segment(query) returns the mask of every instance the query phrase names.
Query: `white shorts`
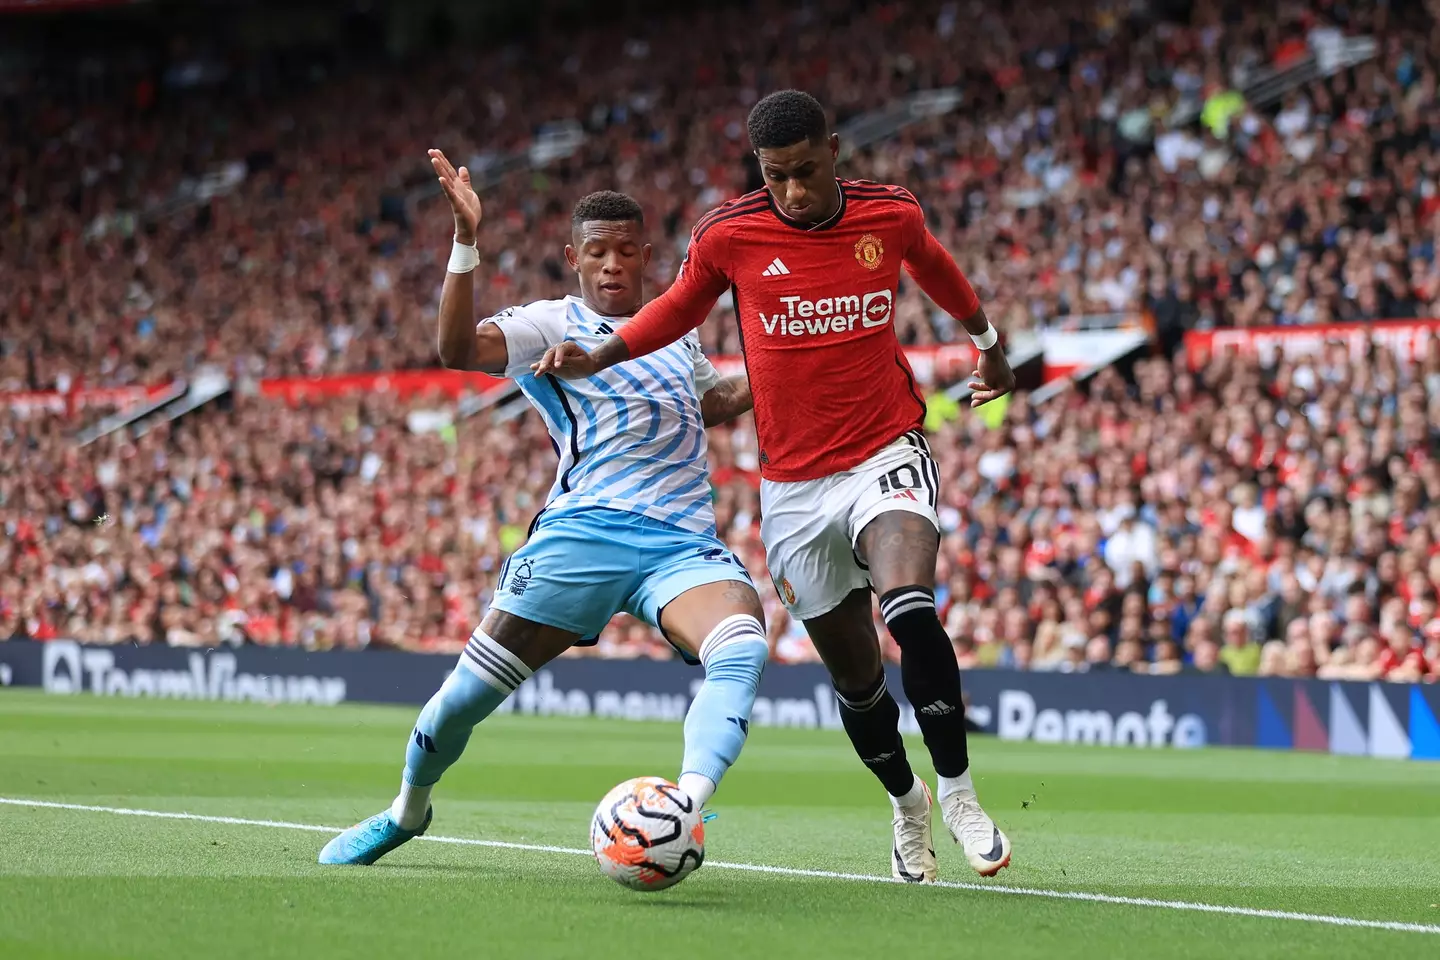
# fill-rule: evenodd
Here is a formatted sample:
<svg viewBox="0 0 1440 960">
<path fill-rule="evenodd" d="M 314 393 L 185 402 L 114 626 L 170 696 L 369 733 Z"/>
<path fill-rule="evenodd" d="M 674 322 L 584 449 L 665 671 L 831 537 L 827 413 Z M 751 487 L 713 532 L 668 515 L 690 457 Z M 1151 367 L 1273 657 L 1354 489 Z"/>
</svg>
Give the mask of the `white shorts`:
<svg viewBox="0 0 1440 960">
<path fill-rule="evenodd" d="M 883 513 L 900 510 L 925 516 L 938 529 L 937 505 L 939 473 L 923 434 L 918 430 L 909 432 L 851 470 L 813 480 L 790 482 L 761 480 L 761 536 L 767 552 L 767 564 L 778 593 L 793 617 L 803 620 L 815 618 L 836 608 L 852 590 L 871 586 L 868 570 L 856 553 L 856 543 L 866 525 Z"/>
</svg>

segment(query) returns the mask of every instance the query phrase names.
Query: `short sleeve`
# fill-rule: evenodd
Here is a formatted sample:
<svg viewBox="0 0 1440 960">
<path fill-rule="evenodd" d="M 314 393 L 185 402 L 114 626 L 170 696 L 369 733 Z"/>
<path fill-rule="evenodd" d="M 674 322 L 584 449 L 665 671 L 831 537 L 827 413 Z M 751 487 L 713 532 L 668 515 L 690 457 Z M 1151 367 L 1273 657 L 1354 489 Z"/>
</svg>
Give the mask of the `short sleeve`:
<svg viewBox="0 0 1440 960">
<path fill-rule="evenodd" d="M 499 326 L 506 339 L 507 361 L 504 376 L 514 378 L 530 375 L 532 364 L 539 361 L 549 348 L 563 341 L 565 333 L 564 311 L 544 309 L 545 302 L 523 306 L 510 307 L 491 317 L 482 320 L 480 324 L 492 323 Z"/>
<path fill-rule="evenodd" d="M 697 338 L 689 336 L 684 339 L 691 353 L 694 366 L 694 379 L 697 395 L 702 397 L 719 383 L 722 378 L 714 366 L 705 355 L 699 343 Z"/>
</svg>

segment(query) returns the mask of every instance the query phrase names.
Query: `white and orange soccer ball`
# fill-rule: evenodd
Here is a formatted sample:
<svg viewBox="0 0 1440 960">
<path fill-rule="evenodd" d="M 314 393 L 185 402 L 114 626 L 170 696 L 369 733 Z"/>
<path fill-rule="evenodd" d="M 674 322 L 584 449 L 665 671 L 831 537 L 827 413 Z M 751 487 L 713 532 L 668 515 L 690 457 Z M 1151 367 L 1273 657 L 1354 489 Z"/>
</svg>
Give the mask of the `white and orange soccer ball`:
<svg viewBox="0 0 1440 960">
<path fill-rule="evenodd" d="M 701 865 L 704 859 L 704 831 L 700 808 L 675 783 L 659 777 L 638 777 L 619 784 L 604 797 L 597 808 L 591 824 L 592 848 L 601 872 L 628 888 L 639 891 L 658 891 L 674 886 Z"/>
</svg>

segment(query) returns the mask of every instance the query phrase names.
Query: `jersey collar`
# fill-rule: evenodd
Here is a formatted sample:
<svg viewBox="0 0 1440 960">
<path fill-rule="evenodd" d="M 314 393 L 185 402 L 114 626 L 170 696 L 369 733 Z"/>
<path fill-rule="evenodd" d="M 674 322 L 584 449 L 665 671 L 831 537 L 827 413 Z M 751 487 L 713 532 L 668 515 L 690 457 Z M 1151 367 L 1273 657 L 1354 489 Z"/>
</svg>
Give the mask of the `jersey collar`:
<svg viewBox="0 0 1440 960">
<path fill-rule="evenodd" d="M 792 228 L 806 232 L 815 232 L 832 228 L 840 222 L 846 210 L 846 195 L 838 177 L 835 183 L 840 202 L 835 212 L 825 220 L 814 224 L 807 224 L 799 222 L 785 215 L 774 202 L 773 194 L 767 189 L 766 195 L 770 210 L 780 222 Z"/>
<path fill-rule="evenodd" d="M 602 319 L 622 322 L 633 318 L 634 314 L 628 314 L 613 316 L 604 314 L 588 304 L 582 297 L 574 294 L 568 294 L 563 298 L 568 302 L 585 307 L 589 311 Z"/>
</svg>

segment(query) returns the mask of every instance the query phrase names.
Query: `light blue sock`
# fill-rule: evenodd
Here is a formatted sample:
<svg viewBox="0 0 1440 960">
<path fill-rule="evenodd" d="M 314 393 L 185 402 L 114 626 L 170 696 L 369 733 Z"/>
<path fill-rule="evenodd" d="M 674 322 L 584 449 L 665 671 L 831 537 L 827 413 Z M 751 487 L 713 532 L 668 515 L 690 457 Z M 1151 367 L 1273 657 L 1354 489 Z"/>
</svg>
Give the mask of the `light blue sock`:
<svg viewBox="0 0 1440 960">
<path fill-rule="evenodd" d="M 478 629 L 473 634 L 456 667 L 422 710 L 408 742 L 401 792 L 392 806 L 392 817 L 402 826 L 410 829 L 422 822 L 429 805 L 430 789 L 463 753 L 474 727 L 491 714 L 532 673 L 519 658 Z"/>
<path fill-rule="evenodd" d="M 747 615 L 734 615 L 723 620 L 703 642 L 699 654 L 707 675 L 687 714 L 684 727 L 685 748 L 680 786 L 701 805 L 707 801 L 726 771 L 737 759 L 748 734 L 750 716 L 762 671 L 768 655 L 768 643 L 759 620 Z"/>
</svg>

